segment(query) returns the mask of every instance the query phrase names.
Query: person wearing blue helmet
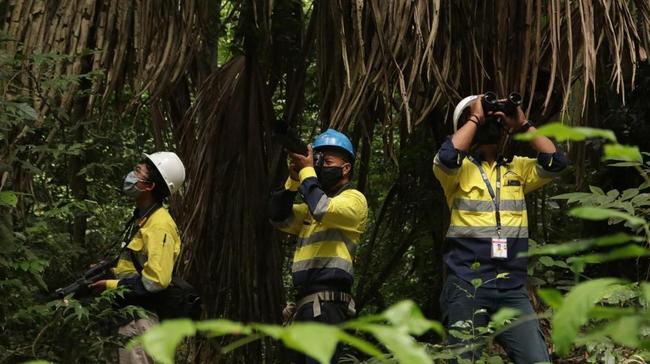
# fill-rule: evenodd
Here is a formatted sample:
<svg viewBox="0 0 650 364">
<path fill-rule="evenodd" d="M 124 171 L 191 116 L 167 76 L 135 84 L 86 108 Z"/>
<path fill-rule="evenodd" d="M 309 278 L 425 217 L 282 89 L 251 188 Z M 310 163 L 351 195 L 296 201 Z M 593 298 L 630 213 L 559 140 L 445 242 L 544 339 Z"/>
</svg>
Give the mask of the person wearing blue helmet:
<svg viewBox="0 0 650 364">
<path fill-rule="evenodd" d="M 354 315 L 354 303 L 351 294 L 354 254 L 367 222 L 367 203 L 363 194 L 350 186 L 355 156 L 352 144 L 347 136 L 333 129 L 329 129 L 317 136 L 306 155 L 289 153 L 289 176 L 283 188 L 274 191 L 271 198 L 270 214 L 271 222 L 282 231 L 298 237 L 292 264 L 292 276 L 296 294 L 296 304 L 285 309 L 285 318 L 289 321 L 314 321 L 331 324 L 339 324 Z M 292 363 L 318 363 L 315 359 L 291 352 Z M 337 350 L 331 362 L 337 361 L 341 350 Z M 293 203 L 298 193 L 303 202 Z"/>
</svg>

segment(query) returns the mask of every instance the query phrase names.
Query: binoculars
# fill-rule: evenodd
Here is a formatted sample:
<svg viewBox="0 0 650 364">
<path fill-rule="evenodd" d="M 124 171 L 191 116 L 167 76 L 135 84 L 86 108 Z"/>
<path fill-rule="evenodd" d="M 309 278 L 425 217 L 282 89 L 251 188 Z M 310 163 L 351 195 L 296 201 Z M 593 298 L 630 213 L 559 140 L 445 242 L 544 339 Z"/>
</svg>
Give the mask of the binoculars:
<svg viewBox="0 0 650 364">
<path fill-rule="evenodd" d="M 520 94 L 516 92 L 510 93 L 505 101 L 500 101 L 496 93 L 489 91 L 484 94 L 482 99 L 482 103 L 483 109 L 486 114 L 490 112 L 502 112 L 509 116 L 515 116 L 517 109 L 522 103 L 522 98 Z"/>
</svg>

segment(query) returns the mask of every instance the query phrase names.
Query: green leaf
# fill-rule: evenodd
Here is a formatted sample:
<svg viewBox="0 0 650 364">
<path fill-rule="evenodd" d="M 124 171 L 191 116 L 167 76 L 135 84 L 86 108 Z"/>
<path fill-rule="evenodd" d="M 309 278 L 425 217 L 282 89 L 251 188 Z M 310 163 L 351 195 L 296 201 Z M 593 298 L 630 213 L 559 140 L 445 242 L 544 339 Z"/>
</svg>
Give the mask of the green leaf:
<svg viewBox="0 0 650 364">
<path fill-rule="evenodd" d="M 504 363 L 502 358 L 498 356 L 491 356 L 487 358 L 486 363 L 489 364 L 502 364 Z"/>
<path fill-rule="evenodd" d="M 221 319 L 217 320 L 210 320 L 195 322 L 194 327 L 195 325 L 196 330 L 203 331 L 207 331 L 207 336 L 213 337 L 227 335 L 240 335 L 244 334 L 247 335 L 251 333 L 251 328 L 244 325 L 238 322 L 234 322 L 229 320 Z"/>
<path fill-rule="evenodd" d="M 633 162 L 642 163 L 643 159 L 638 147 L 637 146 L 633 146 L 617 144 L 606 144 L 604 147 L 603 160 L 616 160 L 628 162 Z"/>
<path fill-rule="evenodd" d="M 556 311 L 552 319 L 553 335 L 553 342 L 556 346 L 557 353 L 562 356 L 566 355 L 569 351 L 581 326 L 585 324 L 588 320 L 588 313 L 608 292 L 613 285 L 621 284 L 623 281 L 613 278 L 602 278 L 581 283 L 574 287 L 565 297 L 561 305 Z"/>
<path fill-rule="evenodd" d="M 633 226 L 637 226 L 645 224 L 647 222 L 642 218 L 638 217 L 616 210 L 604 208 L 587 206 L 583 207 L 578 207 L 571 210 L 567 213 L 571 216 L 589 220 L 596 220 L 594 221 L 604 220 L 612 218 L 617 218 L 625 220 Z"/>
<path fill-rule="evenodd" d="M 392 352 L 399 363 L 428 364 L 433 363 L 423 346 L 416 342 L 414 338 L 406 333 L 404 330 L 397 330 L 392 327 L 382 325 L 368 324 L 362 330 L 369 332 Z"/>
<path fill-rule="evenodd" d="M 393 305 L 383 312 L 382 316 L 394 326 L 400 326 L 405 327 L 408 333 L 416 335 L 421 335 L 434 327 L 430 321 L 426 319 L 417 305 L 412 300 L 403 300 Z"/>
<path fill-rule="evenodd" d="M 503 307 L 496 312 L 491 318 L 491 322 L 495 329 L 499 329 L 503 327 L 510 321 L 517 317 L 521 312 L 520 310 L 514 308 L 508 307 Z"/>
<path fill-rule="evenodd" d="M 608 166 L 611 167 L 633 167 L 641 165 L 641 163 L 637 162 L 617 162 L 613 163 L 609 163 Z"/>
<path fill-rule="evenodd" d="M 630 307 L 623 308 L 619 307 L 607 306 L 596 306 L 590 310 L 589 315 L 589 319 L 602 320 L 612 320 L 617 319 L 623 316 L 635 314 L 636 312 L 634 308 Z"/>
<path fill-rule="evenodd" d="M 641 339 L 644 319 L 641 315 L 627 315 L 609 320 L 603 325 L 595 329 L 590 330 L 588 334 L 576 340 L 576 344 L 587 345 L 601 341 L 604 337 L 609 336 L 615 342 L 621 345 L 636 349 L 644 348 L 647 344 Z"/>
<path fill-rule="evenodd" d="M 638 298 L 639 294 L 638 286 L 635 282 L 635 284 L 623 285 L 616 286 L 611 289 L 603 299 L 603 303 L 614 305 L 621 305 L 630 302 L 634 299 Z"/>
<path fill-rule="evenodd" d="M 284 328 L 284 327 L 276 325 L 260 324 L 251 324 L 251 327 L 277 340 L 280 340 L 283 334 Z"/>
<path fill-rule="evenodd" d="M 591 138 L 603 138 L 615 142 L 616 138 L 615 134 L 610 130 L 584 127 L 571 127 L 558 122 L 554 122 L 542 126 L 534 132 L 517 134 L 515 137 L 516 140 L 525 141 L 529 141 L 538 136 L 544 136 L 551 137 L 560 142 L 569 140 L 574 141 L 582 141 Z"/>
<path fill-rule="evenodd" d="M 583 200 L 584 199 L 593 196 L 591 193 L 583 192 L 574 192 L 572 193 L 567 193 L 551 197 L 551 199 L 566 199 L 570 203 Z"/>
<path fill-rule="evenodd" d="M 339 340 L 351 346 L 356 348 L 362 352 L 373 357 L 380 359 L 384 358 L 384 353 L 377 348 L 372 344 L 362 339 L 355 336 L 349 334 L 342 330 L 338 332 L 339 336 Z"/>
<path fill-rule="evenodd" d="M 33 107 L 25 103 L 18 103 L 14 105 L 16 106 L 16 108 L 23 114 L 23 118 L 27 120 L 36 120 L 38 116 L 38 114 Z"/>
<path fill-rule="evenodd" d="M 619 260 L 646 256 L 650 256 L 650 250 L 641 246 L 634 244 L 619 248 L 618 248 L 606 253 L 591 254 L 583 256 L 572 257 L 567 260 L 569 264 L 577 264 L 581 266 L 588 264 L 597 264 L 615 260 Z"/>
<path fill-rule="evenodd" d="M 178 319 L 176 320 L 166 320 L 148 330 L 141 336 L 134 339 L 129 343 L 129 348 L 141 343 L 146 352 L 155 360 L 164 364 L 173 364 L 175 351 L 178 343 L 186 337 L 195 335 L 196 330 L 192 321 L 187 319 Z"/>
<path fill-rule="evenodd" d="M 635 205 L 639 206 L 644 205 L 650 205 L 650 194 L 648 193 L 642 193 L 632 198 L 631 202 Z"/>
<path fill-rule="evenodd" d="M 11 191 L 0 191 L 0 206 L 8 206 L 14 208 L 16 207 L 17 201 L 17 197 L 15 193 Z"/>
<path fill-rule="evenodd" d="M 539 258 L 539 262 L 543 265 L 547 267 L 551 267 L 554 265 L 554 261 L 551 257 L 547 256 L 543 256 Z"/>
<path fill-rule="evenodd" d="M 308 355 L 317 360 L 322 364 L 328 364 L 335 351 L 340 335 L 340 329 L 336 326 L 328 325 L 315 322 L 296 322 L 291 325 L 284 328 L 281 338 L 285 346 L 292 349 Z"/>
<path fill-rule="evenodd" d="M 641 289 L 643 296 L 643 297 L 646 302 L 646 304 L 650 304 L 650 283 L 641 283 Z"/>
<path fill-rule="evenodd" d="M 587 336 L 588 339 L 592 339 L 605 336 L 609 336 L 612 340 L 621 345 L 633 348 L 641 348 L 641 342 L 640 335 L 643 317 L 638 315 L 632 315 L 630 316 L 624 316 L 611 321 L 604 325 L 598 330 Z"/>
<path fill-rule="evenodd" d="M 597 238 L 586 239 L 558 244 L 549 244 L 535 247 L 530 249 L 529 252 L 520 254 L 521 257 L 529 256 L 550 255 L 570 255 L 596 247 L 600 247 L 618 245 L 630 242 L 640 242 L 644 241 L 644 238 L 631 235 L 624 233 L 619 233 Z"/>
<path fill-rule="evenodd" d="M 637 188 L 631 188 L 623 191 L 621 198 L 622 201 L 624 201 L 632 198 L 638 195 L 639 193 L 639 189 Z"/>
<path fill-rule="evenodd" d="M 476 288 L 478 288 L 483 284 L 482 279 L 478 278 L 471 280 L 471 284 Z"/>
<path fill-rule="evenodd" d="M 537 292 L 540 297 L 547 305 L 554 309 L 558 308 L 563 304 L 564 298 L 558 290 L 550 288 L 540 288 Z"/>
<path fill-rule="evenodd" d="M 604 196 L 605 194 L 603 190 L 599 187 L 590 185 L 589 188 L 590 190 L 593 194 L 602 195 Z"/>
</svg>

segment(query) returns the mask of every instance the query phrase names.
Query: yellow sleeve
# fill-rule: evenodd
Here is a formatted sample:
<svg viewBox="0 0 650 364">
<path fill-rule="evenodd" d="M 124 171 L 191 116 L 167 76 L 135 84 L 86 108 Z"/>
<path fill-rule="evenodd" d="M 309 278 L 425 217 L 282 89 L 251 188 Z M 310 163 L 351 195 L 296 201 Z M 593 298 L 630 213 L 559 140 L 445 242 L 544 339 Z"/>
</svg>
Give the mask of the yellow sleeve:
<svg viewBox="0 0 650 364">
<path fill-rule="evenodd" d="M 462 166 L 458 168 L 452 169 L 448 168 L 440 162 L 438 154 L 436 154 L 433 164 L 433 173 L 440 183 L 446 196 L 452 196 L 458 188 L 459 182 L 460 169 Z"/>
<path fill-rule="evenodd" d="M 143 240 L 147 256 L 147 260 L 142 269 L 142 281 L 148 292 L 155 292 L 164 289 L 169 285 L 172 279 L 174 264 L 174 256 L 176 243 L 179 238 L 177 232 L 171 226 L 164 225 L 153 225 L 142 232 Z"/>
<path fill-rule="evenodd" d="M 300 181 L 299 180 L 295 180 L 290 177 L 288 177 L 285 183 L 285 189 L 290 191 L 297 192 L 300 185 Z"/>
<path fill-rule="evenodd" d="M 292 210 L 292 214 L 286 221 L 279 223 L 274 224 L 278 229 L 286 233 L 294 235 L 298 235 L 302 229 L 304 221 L 308 215 L 308 206 L 304 203 L 299 204 L 294 204 Z"/>
<path fill-rule="evenodd" d="M 329 202 L 326 211 L 322 216 L 321 223 L 351 232 L 362 233 L 365 229 L 368 211 L 367 202 L 365 196 L 359 191 L 350 189 L 344 191 L 335 197 L 329 198 Z"/>
<path fill-rule="evenodd" d="M 551 174 L 546 172 L 538 163 L 537 159 L 525 157 L 515 157 L 513 160 L 517 169 L 517 173 L 523 177 L 524 181 L 524 194 L 535 191 L 551 181 L 553 177 Z"/>
</svg>

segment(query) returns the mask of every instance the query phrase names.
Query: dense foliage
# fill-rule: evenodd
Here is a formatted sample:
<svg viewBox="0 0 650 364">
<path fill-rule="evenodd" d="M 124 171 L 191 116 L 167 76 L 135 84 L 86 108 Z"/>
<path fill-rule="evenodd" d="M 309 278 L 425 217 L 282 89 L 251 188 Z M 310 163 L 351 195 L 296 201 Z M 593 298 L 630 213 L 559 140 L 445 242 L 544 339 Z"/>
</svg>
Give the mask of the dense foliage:
<svg viewBox="0 0 650 364">
<path fill-rule="evenodd" d="M 54 302 L 46 296 L 52 289 L 67 284 L 108 252 L 134 206 L 120 192 L 122 179 L 144 152 L 165 149 L 178 151 L 189 169 L 184 194 L 170 203 L 182 229 L 185 248 L 178 270 L 200 290 L 205 300 L 203 322 L 168 322 L 141 339 L 160 360 L 172 360 L 175 345 L 182 341 L 176 360 L 211 362 L 218 354 L 233 362 L 282 362 L 279 342 L 325 360 L 338 340 L 346 343 L 347 362 L 391 360 L 412 363 L 448 358 L 465 349 L 443 347 L 438 298 L 445 273 L 442 258 L 448 214 L 442 191 L 430 170 L 434 153 L 451 129 L 447 119 L 460 96 L 490 89 L 503 93 L 518 89 L 526 97 L 527 111 L 567 152 L 572 165 L 559 181 L 527 197 L 531 241 L 530 292 L 558 362 L 642 362 L 648 359 L 649 244 L 650 194 L 648 154 L 650 150 L 650 63 L 650 8 L 645 1 L 391 1 L 312 1 L 282 0 L 126 2 L 47 2 L 35 1 L 0 1 L 0 149 L 0 295 L 0 364 L 40 359 L 56 362 L 113 362 L 122 339 L 115 335 L 116 323 L 143 313 L 137 309 L 114 311 L 110 294 Z M 276 119 L 286 120 L 308 140 L 327 125 L 348 131 L 359 153 L 354 182 L 369 200 L 370 222 L 357 255 L 354 294 L 362 317 L 339 328 L 278 327 L 282 305 L 293 297 L 287 268 L 293 241 L 273 232 L 265 213 L 266 195 L 286 177 L 283 150 L 271 142 L 270 130 Z M 488 347 L 484 360 L 495 364 L 504 357 L 491 340 L 515 315 L 507 310 L 495 315 L 489 328 L 477 330 L 467 324 L 449 335 L 481 336 Z M 530 153 L 523 141 L 518 143 L 519 153 Z M 508 22 L 493 15 L 508 13 Z M 187 343 L 180 339 L 201 333 Z"/>
</svg>

